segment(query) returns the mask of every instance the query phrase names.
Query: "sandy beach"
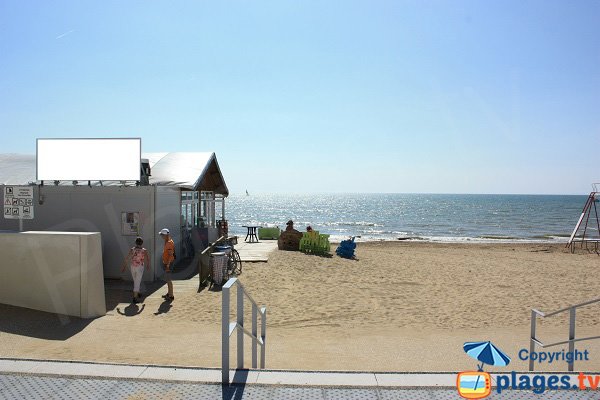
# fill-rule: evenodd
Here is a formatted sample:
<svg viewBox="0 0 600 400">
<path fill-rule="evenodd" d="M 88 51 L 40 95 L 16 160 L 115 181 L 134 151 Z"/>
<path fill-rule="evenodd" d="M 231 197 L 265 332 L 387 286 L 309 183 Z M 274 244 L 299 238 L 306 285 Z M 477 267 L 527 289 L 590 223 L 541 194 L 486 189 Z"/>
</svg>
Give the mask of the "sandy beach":
<svg viewBox="0 0 600 400">
<path fill-rule="evenodd" d="M 358 243 L 355 260 L 307 255 L 297 252 L 273 251 L 268 263 L 246 263 L 240 279 L 256 300 L 268 307 L 267 364 L 268 369 L 357 370 L 393 371 L 457 371 L 476 368 L 475 362 L 462 351 L 463 342 L 490 340 L 513 358 L 509 370 L 525 371 L 528 364 L 517 357 L 520 350 L 529 348 L 529 327 L 532 307 L 547 312 L 599 297 L 598 269 L 600 256 L 580 249 L 573 255 L 561 244 L 478 244 L 394 242 Z M 166 290 L 155 285 L 143 305 L 130 305 L 129 283 L 107 282 L 108 315 L 92 320 L 84 320 L 0 305 L 0 357 L 100 361 L 127 363 L 220 367 L 220 291 L 198 290 L 198 278 L 175 282 L 175 300 L 171 305 L 159 298 Z M 538 323 L 538 337 L 547 342 L 568 340 L 568 317 L 566 313 Z M 600 303 L 577 310 L 577 337 L 600 335 Z M 589 351 L 589 361 L 576 362 L 576 370 L 600 371 L 600 341 L 580 342 L 576 348 Z M 568 367 L 565 362 L 536 365 L 536 370 L 565 371 Z M 565 347 L 558 346 L 545 351 L 562 351 Z"/>
</svg>

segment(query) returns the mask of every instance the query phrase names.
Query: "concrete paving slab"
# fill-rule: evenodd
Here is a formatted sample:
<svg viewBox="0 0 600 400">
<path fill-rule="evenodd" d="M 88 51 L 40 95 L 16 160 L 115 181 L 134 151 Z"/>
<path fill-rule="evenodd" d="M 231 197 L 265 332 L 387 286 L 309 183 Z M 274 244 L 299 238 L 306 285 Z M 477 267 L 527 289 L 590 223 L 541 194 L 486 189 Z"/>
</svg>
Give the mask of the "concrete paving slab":
<svg viewBox="0 0 600 400">
<path fill-rule="evenodd" d="M 14 360 L 0 359 L 0 372 L 11 373 L 26 373 L 37 366 L 38 364 L 37 362 L 29 361 Z"/>
<path fill-rule="evenodd" d="M 199 369 L 167 367 L 147 367 L 139 377 L 139 378 L 144 379 L 158 380 L 179 381 L 199 382 L 210 383 L 221 383 L 221 371 L 213 369 Z"/>
<path fill-rule="evenodd" d="M 299 386 L 303 385 L 316 386 L 333 386 L 350 387 L 363 386 L 368 387 L 373 386 L 377 386 L 377 381 L 374 373 L 328 373 L 306 372 L 289 372 L 261 371 L 256 383 L 268 385 L 290 385 Z"/>
<path fill-rule="evenodd" d="M 407 373 L 403 374 L 385 373 L 374 373 L 379 386 L 386 387 L 456 387 L 456 379 L 457 375 L 455 373 L 437 374 L 415 374 Z"/>
<path fill-rule="evenodd" d="M 259 242 L 251 243 L 244 242 L 242 237 L 242 239 L 238 239 L 238 244 L 234 246 L 240 255 L 242 262 L 267 262 L 269 258 L 269 254 L 277 249 L 277 240 L 264 240 Z"/>
<path fill-rule="evenodd" d="M 26 372 L 36 374 L 48 374 L 72 376 L 108 377 L 121 378 L 127 379 L 138 378 L 144 372 L 147 367 L 143 366 L 118 365 L 110 364 L 94 364 L 82 363 L 54 362 L 51 361 L 47 362 L 37 362 L 37 364 Z"/>
<path fill-rule="evenodd" d="M 240 370 L 242 371 L 230 371 L 230 382 L 234 384 L 254 384 L 258 383 L 259 377 L 261 373 L 258 371 Z M 221 378 L 219 374 L 219 378 L 218 382 L 221 383 Z"/>
</svg>

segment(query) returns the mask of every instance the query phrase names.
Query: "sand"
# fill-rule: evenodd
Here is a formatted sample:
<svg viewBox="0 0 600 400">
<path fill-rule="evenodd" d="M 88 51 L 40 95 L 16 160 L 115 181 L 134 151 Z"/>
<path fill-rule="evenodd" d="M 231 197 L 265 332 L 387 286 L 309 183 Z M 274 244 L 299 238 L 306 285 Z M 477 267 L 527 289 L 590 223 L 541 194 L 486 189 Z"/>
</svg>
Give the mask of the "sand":
<svg viewBox="0 0 600 400">
<path fill-rule="evenodd" d="M 490 340 L 513 358 L 510 370 L 525 371 L 528 364 L 517 357 L 520 349 L 528 349 L 531 308 L 547 312 L 599 297 L 598 269 L 600 256 L 580 249 L 573 255 L 560 244 L 454 244 L 399 242 L 358 243 L 356 260 L 322 257 L 295 252 L 273 251 L 268 263 L 247 263 L 240 278 L 255 300 L 268 308 L 267 349 L 267 367 L 271 369 L 360 370 L 391 371 L 457 371 L 475 368 L 475 362 L 462 351 L 463 342 Z M 153 286 L 143 305 L 129 305 L 129 283 L 107 282 L 108 315 L 92 320 L 84 320 L 0 305 L 0 357 L 80 360 L 125 363 L 220 367 L 220 291 L 198 290 L 198 279 L 175 281 L 175 300 L 171 305 L 160 298 L 166 289 Z M 577 310 L 577 336 L 600 336 L 600 302 Z M 568 339 L 568 317 L 566 313 L 538 323 L 538 337 L 546 342 Z M 576 370 L 600 371 L 600 340 L 579 343 L 576 348 L 589 351 L 590 360 L 576 363 Z M 536 364 L 536 370 L 565 371 L 566 363 Z M 564 345 L 545 351 L 562 351 Z"/>
</svg>

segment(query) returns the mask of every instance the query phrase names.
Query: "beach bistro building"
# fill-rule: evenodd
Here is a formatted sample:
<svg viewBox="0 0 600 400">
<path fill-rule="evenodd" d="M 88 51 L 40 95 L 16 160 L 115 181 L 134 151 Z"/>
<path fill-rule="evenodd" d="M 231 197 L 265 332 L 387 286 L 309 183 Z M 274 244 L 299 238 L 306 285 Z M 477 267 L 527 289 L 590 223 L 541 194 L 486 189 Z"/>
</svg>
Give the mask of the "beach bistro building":
<svg viewBox="0 0 600 400">
<path fill-rule="evenodd" d="M 124 258 L 138 235 L 144 239 L 144 246 L 149 252 L 151 261 L 150 272 L 144 272 L 144 281 L 156 280 L 162 273 L 162 253 L 164 241 L 157 233 L 163 228 L 169 229 L 176 246 L 177 263 L 190 260 L 209 243 L 218 239 L 219 226 L 225 219 L 225 198 L 229 195 L 215 153 L 178 152 L 174 153 L 141 153 L 140 166 L 140 180 L 135 182 L 109 181 L 38 181 L 36 173 L 36 155 L 0 154 L 0 188 L 3 198 L 5 215 L 0 220 L 0 231 L 46 231 L 101 232 L 103 270 L 105 278 L 116 278 L 131 279 L 128 269 L 121 273 Z M 7 193 L 22 187 L 31 187 L 33 198 L 30 219 L 19 219 L 7 215 Z M 106 154 L 105 163 L 111 163 L 111 156 Z"/>
</svg>

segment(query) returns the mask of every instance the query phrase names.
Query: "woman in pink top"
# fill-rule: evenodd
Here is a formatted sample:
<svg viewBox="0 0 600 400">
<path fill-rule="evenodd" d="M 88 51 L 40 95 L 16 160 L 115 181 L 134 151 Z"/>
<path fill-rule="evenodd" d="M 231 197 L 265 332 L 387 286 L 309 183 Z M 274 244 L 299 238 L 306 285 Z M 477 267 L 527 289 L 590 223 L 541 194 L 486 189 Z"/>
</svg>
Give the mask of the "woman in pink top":
<svg viewBox="0 0 600 400">
<path fill-rule="evenodd" d="M 135 247 L 131 248 L 125 259 L 120 272 L 124 272 L 126 266 L 129 262 L 134 285 L 133 292 L 133 303 L 137 303 L 140 302 L 140 286 L 144 270 L 144 265 L 146 270 L 149 270 L 149 258 L 148 251 L 142 247 L 143 241 L 142 237 L 137 237 L 135 243 L 136 243 Z"/>
</svg>

